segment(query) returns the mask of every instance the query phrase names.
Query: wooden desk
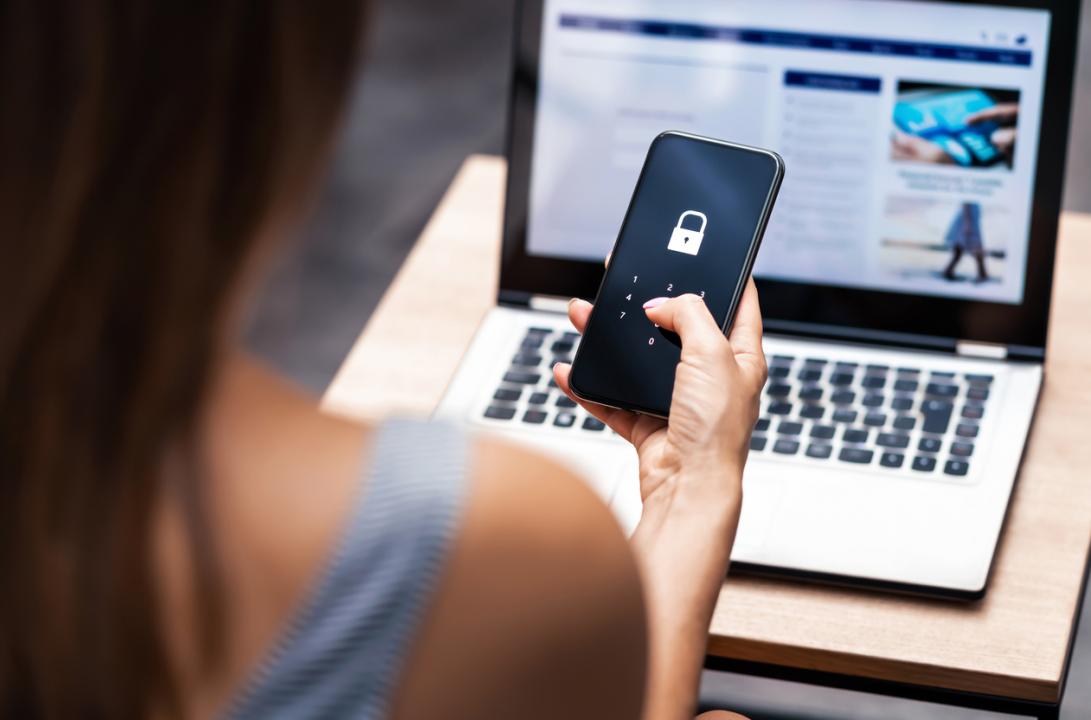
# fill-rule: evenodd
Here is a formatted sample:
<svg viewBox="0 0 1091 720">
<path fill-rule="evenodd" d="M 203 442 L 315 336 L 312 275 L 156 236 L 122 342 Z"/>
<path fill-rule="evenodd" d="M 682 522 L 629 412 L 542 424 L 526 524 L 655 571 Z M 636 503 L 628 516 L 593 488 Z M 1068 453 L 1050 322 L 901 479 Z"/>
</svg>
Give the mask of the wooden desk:
<svg viewBox="0 0 1091 720">
<path fill-rule="evenodd" d="M 779 668 L 801 673 L 796 679 L 838 685 L 837 678 L 866 678 L 873 690 L 903 695 L 887 683 L 939 690 L 936 697 L 962 703 L 967 693 L 1026 702 L 1031 710 L 1048 717 L 1062 694 L 1091 538 L 1091 358 L 1091 215 L 1066 215 L 1062 223 L 1045 387 L 986 597 L 978 603 L 960 604 L 746 577 L 731 577 L 724 585 L 711 627 L 709 655 L 742 664 L 734 669 Z M 324 405 L 329 411 L 360 418 L 374 418 L 395 411 L 426 416 L 437 403 L 485 311 L 495 302 L 504 168 L 500 158 L 474 156 L 467 161 L 325 395 Z"/>
</svg>

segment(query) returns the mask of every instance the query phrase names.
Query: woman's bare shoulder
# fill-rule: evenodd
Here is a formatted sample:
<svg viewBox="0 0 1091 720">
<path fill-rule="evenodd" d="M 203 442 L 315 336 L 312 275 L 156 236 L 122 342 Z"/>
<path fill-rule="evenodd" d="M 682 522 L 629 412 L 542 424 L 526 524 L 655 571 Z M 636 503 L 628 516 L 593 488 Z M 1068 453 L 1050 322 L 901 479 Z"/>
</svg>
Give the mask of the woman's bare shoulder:
<svg viewBox="0 0 1091 720">
<path fill-rule="evenodd" d="M 369 426 L 323 415 L 314 400 L 253 361 L 240 357 L 232 361 L 212 393 L 198 439 L 202 449 L 200 471 L 212 540 L 210 546 L 216 555 L 227 622 L 223 662 L 213 677 L 204 672 L 191 638 L 196 637 L 191 579 L 192 562 L 182 506 L 166 496 L 158 522 L 157 565 L 160 574 L 169 646 L 187 695 L 199 710 L 213 711 L 231 697 L 269 650 L 318 577 L 347 524 L 361 488 L 372 433 Z"/>
<path fill-rule="evenodd" d="M 550 460 L 499 441 L 468 437 L 467 500 L 445 569 L 411 654 L 398 704 L 401 718 L 449 716 L 574 717 L 635 717 L 642 699 L 645 649 L 643 608 L 638 574 L 626 541 L 607 508 L 574 474 Z M 369 426 L 322 415 L 310 399 L 296 393 L 262 368 L 241 362 L 219 400 L 213 404 L 207 430 L 211 521 L 216 534 L 231 622 L 224 666 L 216 678 L 193 678 L 186 688 L 198 707 L 213 711 L 229 699 L 267 652 L 320 573 L 349 520 L 364 485 L 374 430 Z M 165 542 L 163 569 L 171 645 L 181 668 L 195 665 L 194 649 L 186 644 L 193 625 L 176 619 L 191 616 L 183 542 Z M 579 712 L 561 703 L 579 699 Z"/>
<path fill-rule="evenodd" d="M 607 508 L 577 476 L 551 459 L 496 440 L 479 439 L 472 450 L 470 499 L 447 568 L 416 644 L 398 698 L 396 716 L 404 720 L 443 716 L 544 718 L 637 717 L 642 700 L 645 650 L 643 606 L 638 573 L 626 540 Z"/>
</svg>

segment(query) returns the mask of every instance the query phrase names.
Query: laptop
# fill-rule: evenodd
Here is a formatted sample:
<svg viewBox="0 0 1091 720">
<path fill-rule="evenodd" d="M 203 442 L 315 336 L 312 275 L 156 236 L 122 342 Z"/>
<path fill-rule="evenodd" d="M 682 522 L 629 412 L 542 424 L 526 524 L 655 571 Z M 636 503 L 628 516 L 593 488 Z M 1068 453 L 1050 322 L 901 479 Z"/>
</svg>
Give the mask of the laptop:
<svg viewBox="0 0 1091 720">
<path fill-rule="evenodd" d="M 551 364 L 570 359 L 579 340 L 564 314 L 568 297 L 593 298 L 647 149 L 660 131 L 679 130 L 774 149 L 786 159 L 787 174 L 755 268 L 764 313 L 769 374 L 744 476 L 745 501 L 732 558 L 735 569 L 965 599 L 983 596 L 1042 383 L 1054 257 L 1069 118 L 1079 4 L 1065 0 L 973 2 L 882 0 L 533 0 L 521 3 L 517 19 L 499 291 L 436 412 L 558 457 L 587 479 L 628 529 L 640 513 L 635 452 L 561 393 L 552 382 Z M 676 218 L 664 218 L 664 248 Z"/>
</svg>

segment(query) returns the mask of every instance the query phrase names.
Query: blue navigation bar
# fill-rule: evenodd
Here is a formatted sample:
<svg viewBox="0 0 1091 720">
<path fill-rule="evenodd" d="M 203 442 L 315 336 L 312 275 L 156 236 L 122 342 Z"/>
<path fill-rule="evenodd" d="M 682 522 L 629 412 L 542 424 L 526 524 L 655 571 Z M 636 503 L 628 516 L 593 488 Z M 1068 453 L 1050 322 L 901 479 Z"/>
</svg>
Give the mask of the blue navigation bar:
<svg viewBox="0 0 1091 720">
<path fill-rule="evenodd" d="M 670 38 L 705 40 L 817 50 L 899 56 L 909 58 L 1025 66 L 1031 66 L 1032 53 L 1027 50 L 1014 50 L 910 41 L 793 32 L 763 29 L 731 27 L 682 22 L 640 19 L 626 19 L 567 13 L 561 15 L 560 26 L 564 28 L 625 33 Z"/>
<path fill-rule="evenodd" d="M 874 77 L 863 77 L 792 70 L 786 70 L 784 84 L 788 86 L 792 86 L 823 90 L 828 90 L 848 92 L 879 93 L 881 89 L 881 79 Z"/>
</svg>

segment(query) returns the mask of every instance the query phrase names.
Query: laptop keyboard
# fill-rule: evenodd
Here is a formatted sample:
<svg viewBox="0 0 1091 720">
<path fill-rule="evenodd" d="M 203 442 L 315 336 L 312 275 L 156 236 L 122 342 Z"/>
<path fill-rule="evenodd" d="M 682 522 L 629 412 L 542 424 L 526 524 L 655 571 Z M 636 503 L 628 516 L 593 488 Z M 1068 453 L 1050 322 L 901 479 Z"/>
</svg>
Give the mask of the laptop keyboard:
<svg viewBox="0 0 1091 720">
<path fill-rule="evenodd" d="M 968 474 L 993 382 L 992 376 L 838 361 L 831 358 L 774 355 L 769 357 L 769 378 L 762 396 L 761 413 L 751 440 L 751 453 L 779 456 L 804 456 L 811 459 L 896 470 L 906 468 L 921 474 L 942 474 L 959 478 Z"/>
<path fill-rule="evenodd" d="M 830 357 L 800 357 L 778 354 L 768 356 L 769 378 L 762 394 L 760 418 L 755 426 L 750 445 L 752 455 L 773 458 L 795 458 L 847 466 L 910 471 L 913 475 L 956 478 L 968 475 L 993 384 L 992 375 L 950 372 L 915 367 L 857 363 Z M 610 434 L 606 427 L 567 398 L 554 383 L 551 368 L 557 362 L 570 362 L 579 339 L 578 333 L 543 327 L 529 327 L 481 414 L 485 420 L 509 425 L 542 426 L 589 435 Z"/>
<path fill-rule="evenodd" d="M 548 425 L 563 430 L 599 435 L 609 432 L 604 424 L 588 414 L 561 391 L 553 380 L 552 367 L 556 362 L 571 362 L 580 335 L 571 331 L 558 331 L 543 327 L 531 327 L 526 332 L 483 413 L 484 418 L 495 421 L 508 421 L 530 426 Z"/>
</svg>

